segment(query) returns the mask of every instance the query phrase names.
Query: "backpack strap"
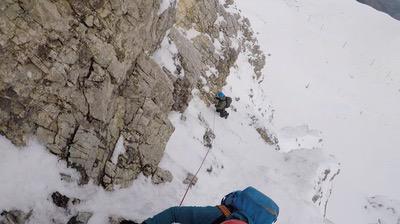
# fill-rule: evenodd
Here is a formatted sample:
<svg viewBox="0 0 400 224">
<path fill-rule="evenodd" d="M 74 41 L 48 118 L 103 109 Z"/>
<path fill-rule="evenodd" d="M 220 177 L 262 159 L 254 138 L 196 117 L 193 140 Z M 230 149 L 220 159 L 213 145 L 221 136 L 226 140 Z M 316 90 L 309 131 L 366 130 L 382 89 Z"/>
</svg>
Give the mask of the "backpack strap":
<svg viewBox="0 0 400 224">
<path fill-rule="evenodd" d="M 217 205 L 216 207 L 221 211 L 222 215 L 215 220 L 215 221 L 211 223 L 214 224 L 219 224 L 223 222 L 226 218 L 232 214 L 232 213 L 228 207 L 224 205 Z"/>
<path fill-rule="evenodd" d="M 225 217 L 227 217 L 231 215 L 232 213 L 228 207 L 224 205 L 218 205 L 217 207 L 222 213 Z"/>
</svg>

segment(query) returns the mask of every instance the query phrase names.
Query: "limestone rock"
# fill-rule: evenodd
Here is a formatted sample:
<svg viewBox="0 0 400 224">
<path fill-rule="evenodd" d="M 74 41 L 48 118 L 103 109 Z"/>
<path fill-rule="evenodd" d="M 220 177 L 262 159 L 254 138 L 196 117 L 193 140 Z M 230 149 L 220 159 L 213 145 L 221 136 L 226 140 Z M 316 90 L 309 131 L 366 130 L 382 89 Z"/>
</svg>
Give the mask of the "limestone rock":
<svg viewBox="0 0 400 224">
<path fill-rule="evenodd" d="M 216 136 L 215 135 L 215 134 L 212 129 L 208 128 L 207 128 L 203 136 L 203 145 L 208 148 L 212 148 L 212 143 Z"/>
<path fill-rule="evenodd" d="M 62 194 L 60 192 L 56 191 L 51 194 L 51 198 L 54 204 L 58 207 L 62 208 L 67 209 L 72 206 L 75 205 L 79 204 L 81 201 L 80 199 L 76 198 L 72 198 Z"/>
<path fill-rule="evenodd" d="M 123 218 L 115 216 L 111 216 L 113 217 L 109 217 L 109 224 L 120 224 L 123 219 Z"/>
<path fill-rule="evenodd" d="M 191 91 L 193 87 L 193 83 L 190 82 L 188 78 L 184 77 L 185 78 L 178 78 L 174 83 L 174 90 L 173 94 L 174 104 L 172 105 L 172 109 L 183 113 L 188 106 L 189 102 L 191 98 Z"/>
<path fill-rule="evenodd" d="M 155 184 L 158 184 L 166 182 L 171 182 L 173 177 L 172 176 L 171 172 L 167 170 L 164 170 L 160 168 L 158 168 L 154 174 L 152 178 L 152 182 Z"/>
<path fill-rule="evenodd" d="M 0 3 L 0 133 L 17 145 L 25 145 L 29 136 L 35 136 L 54 154 L 67 161 L 69 166 L 76 168 L 81 174 L 81 185 L 91 180 L 111 191 L 115 185 L 126 187 L 141 173 L 152 178 L 155 183 L 171 180 L 171 174 L 158 168 L 167 142 L 174 129 L 167 115 L 172 110 L 183 112 L 187 107 L 192 97 L 192 89 L 198 88 L 205 102 L 210 104 L 214 93 L 222 87 L 240 51 L 246 49 L 253 55 L 250 59 L 257 77 L 265 61 L 247 21 L 238 14 L 226 11 L 230 1 L 224 6 L 217 0 L 186 0 L 174 1 L 170 7 L 159 14 L 160 0 L 141 0 L 135 1 L 113 0 L 91 1 L 69 0 L 8 0 Z M 184 75 L 177 77 L 161 68 L 151 56 L 159 47 L 166 34 L 177 48 L 176 59 Z M 110 162 L 120 135 L 124 138 L 124 152 L 119 156 L 116 164 Z M 198 34 L 190 38 L 185 30 L 193 28 Z M 240 30 L 244 37 L 237 36 Z M 217 42 L 221 47 L 215 47 Z"/>
<path fill-rule="evenodd" d="M 9 211 L 2 211 L 0 215 L 0 224 L 23 224 L 27 222 L 32 214 L 32 211 L 26 213 L 20 210 L 13 210 Z"/>
<path fill-rule="evenodd" d="M 89 220 L 92 216 L 93 214 L 90 212 L 78 212 L 78 214 L 72 217 L 67 223 L 68 224 L 87 224 Z"/>
<path fill-rule="evenodd" d="M 194 177 L 194 174 L 190 173 L 188 173 L 186 178 L 183 181 L 184 184 L 190 185 L 190 187 L 194 186 L 197 183 L 198 179 L 195 175 Z"/>
<path fill-rule="evenodd" d="M 219 91 L 225 84 L 226 79 L 230 73 L 230 69 L 234 66 L 239 52 L 243 51 L 247 51 L 250 56 L 248 58 L 249 62 L 254 68 L 254 75 L 250 74 L 255 79 L 261 79 L 261 71 L 265 64 L 265 55 L 260 49 L 257 39 L 255 38 L 248 19 L 244 18 L 238 13 L 233 13 L 226 10 L 233 2 L 227 0 L 223 6 L 218 0 L 180 0 L 177 5 L 176 26 L 170 30 L 169 37 L 175 44 L 178 50 L 180 63 L 182 66 L 185 74 L 185 78 L 178 78 L 174 84 L 175 88 L 174 97 L 175 102 L 173 109 L 179 111 L 183 111 L 187 108 L 187 103 L 191 98 L 183 97 L 194 88 L 198 88 L 201 94 L 200 96 L 207 104 L 211 104 L 215 93 Z M 185 31 L 190 29 L 191 29 L 189 38 Z M 193 36 L 193 30 L 198 33 Z"/>
<path fill-rule="evenodd" d="M 69 165 L 79 170 L 82 176 L 81 183 L 85 183 L 92 179 L 96 184 L 120 184 L 127 186 L 144 170 L 151 169 L 150 175 L 154 174 L 161 159 L 165 145 L 174 130 L 166 115 L 172 109 L 174 84 L 169 76 L 149 57 L 175 22 L 175 7 L 170 7 L 158 16 L 159 0 L 124 1 L 120 0 L 90 1 L 67 0 L 55 1 L 46 0 L 25 1 L 10 0 L 4 2 L 0 8 L 0 132 L 17 145 L 24 145 L 30 135 L 35 135 L 53 153 L 68 161 Z M 115 143 L 121 134 L 130 141 L 125 156 L 126 160 L 104 172 L 106 165 L 113 153 Z"/>
<path fill-rule="evenodd" d="M 269 132 L 268 131 L 265 127 L 260 127 L 256 128 L 256 130 L 259 134 L 260 136 L 266 143 L 270 145 L 275 146 L 275 148 L 278 152 L 280 150 L 278 138 L 276 136 Z"/>
<path fill-rule="evenodd" d="M 54 192 L 51 196 L 52 199 L 54 204 L 58 207 L 60 207 L 66 209 L 68 205 L 69 200 L 70 200 L 67 196 L 63 195 L 57 191 L 58 192 Z"/>
<path fill-rule="evenodd" d="M 190 27 L 193 23 L 197 30 L 201 32 L 219 32 L 215 29 L 214 23 L 218 17 L 218 12 L 217 10 L 219 6 L 219 2 L 214 0 L 203 0 L 199 1 L 191 0 L 181 0 L 178 5 L 178 18 L 182 18 L 177 21 L 178 25 L 185 27 Z"/>
</svg>

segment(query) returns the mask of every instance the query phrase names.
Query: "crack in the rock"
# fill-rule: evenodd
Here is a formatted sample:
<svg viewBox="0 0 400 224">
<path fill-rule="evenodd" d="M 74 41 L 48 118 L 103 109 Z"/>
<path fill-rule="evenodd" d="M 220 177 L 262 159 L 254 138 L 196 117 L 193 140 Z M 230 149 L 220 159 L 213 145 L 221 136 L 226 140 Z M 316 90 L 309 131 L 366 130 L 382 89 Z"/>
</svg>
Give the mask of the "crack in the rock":
<svg viewBox="0 0 400 224">
<path fill-rule="evenodd" d="M 90 62 L 90 66 L 88 71 L 84 78 L 83 79 L 81 84 L 80 85 L 81 90 L 84 97 L 85 101 L 87 105 L 87 112 L 85 116 L 87 121 L 88 121 L 90 124 L 93 119 L 91 115 L 90 114 L 90 105 L 87 97 L 85 93 L 86 84 L 86 80 L 90 77 L 91 74 L 94 70 L 93 66 L 94 62 L 94 58 L 92 57 Z"/>
<path fill-rule="evenodd" d="M 80 126 L 78 123 L 74 128 L 74 130 L 71 135 L 67 138 L 66 139 L 66 147 L 63 149 L 65 150 L 64 155 L 64 157 L 68 162 L 69 167 L 71 164 L 69 164 L 69 159 L 67 158 L 70 158 L 70 150 L 72 146 L 73 148 L 74 141 L 73 141 L 75 137 Z"/>
<path fill-rule="evenodd" d="M 119 139 L 122 134 L 122 131 L 120 131 L 118 135 L 119 136 L 115 141 L 115 143 L 109 148 L 114 150 L 109 150 L 109 152 L 107 156 L 106 162 L 99 174 L 99 184 L 100 182 L 102 186 L 105 187 L 108 185 L 103 181 L 105 176 L 107 175 L 105 169 L 106 171 L 107 162 L 110 161 L 110 160 L 114 153 L 116 145 L 117 144 Z M 114 179 L 112 178 L 110 177 L 110 179 Z M 117 162 L 118 164 L 118 161 Z"/>
<path fill-rule="evenodd" d="M 53 137 L 53 144 L 56 144 L 56 139 L 58 135 L 59 137 L 59 130 L 60 132 L 59 127 L 58 120 L 60 115 L 63 113 L 59 112 L 54 120 L 55 120 L 56 128 L 56 133 Z"/>
</svg>

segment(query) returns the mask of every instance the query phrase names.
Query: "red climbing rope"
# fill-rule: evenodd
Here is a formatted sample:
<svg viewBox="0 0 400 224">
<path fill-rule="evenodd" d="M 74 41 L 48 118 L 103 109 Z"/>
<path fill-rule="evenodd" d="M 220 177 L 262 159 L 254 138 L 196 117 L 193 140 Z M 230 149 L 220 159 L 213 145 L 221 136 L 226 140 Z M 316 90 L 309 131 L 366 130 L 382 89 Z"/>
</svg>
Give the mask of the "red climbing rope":
<svg viewBox="0 0 400 224">
<path fill-rule="evenodd" d="M 212 147 L 209 147 L 199 167 L 195 174 L 192 178 L 183 196 L 179 205 L 180 206 L 182 206 L 183 203 L 189 190 L 193 183 L 193 182 L 197 176 L 203 165 Z M 214 112 L 213 124 L 213 128 L 212 130 L 215 135 L 214 129 L 215 127 L 215 114 Z"/>
<path fill-rule="evenodd" d="M 210 147 L 207 151 L 207 152 L 204 157 L 197 171 L 193 177 L 192 178 L 190 182 L 180 203 L 179 206 L 181 206 L 189 190 L 192 185 L 194 180 L 201 169 L 201 168 L 203 165 L 211 149 Z"/>
</svg>

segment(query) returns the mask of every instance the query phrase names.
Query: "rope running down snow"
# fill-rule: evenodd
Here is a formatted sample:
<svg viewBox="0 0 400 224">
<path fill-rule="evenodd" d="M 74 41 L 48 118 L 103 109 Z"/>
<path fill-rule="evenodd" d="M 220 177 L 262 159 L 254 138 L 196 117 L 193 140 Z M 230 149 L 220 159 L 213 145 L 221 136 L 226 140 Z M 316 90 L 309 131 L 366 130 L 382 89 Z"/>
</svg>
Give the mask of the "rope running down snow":
<svg viewBox="0 0 400 224">
<path fill-rule="evenodd" d="M 182 206 L 183 203 L 189 190 L 192 185 L 194 180 L 197 176 L 203 165 L 212 147 L 209 147 L 199 167 L 195 174 L 192 178 L 183 196 L 179 205 L 180 206 Z M 214 134 L 215 132 L 214 133 L 215 127 L 215 114 L 214 112 L 213 122 L 213 126 L 212 130 Z"/>
</svg>

